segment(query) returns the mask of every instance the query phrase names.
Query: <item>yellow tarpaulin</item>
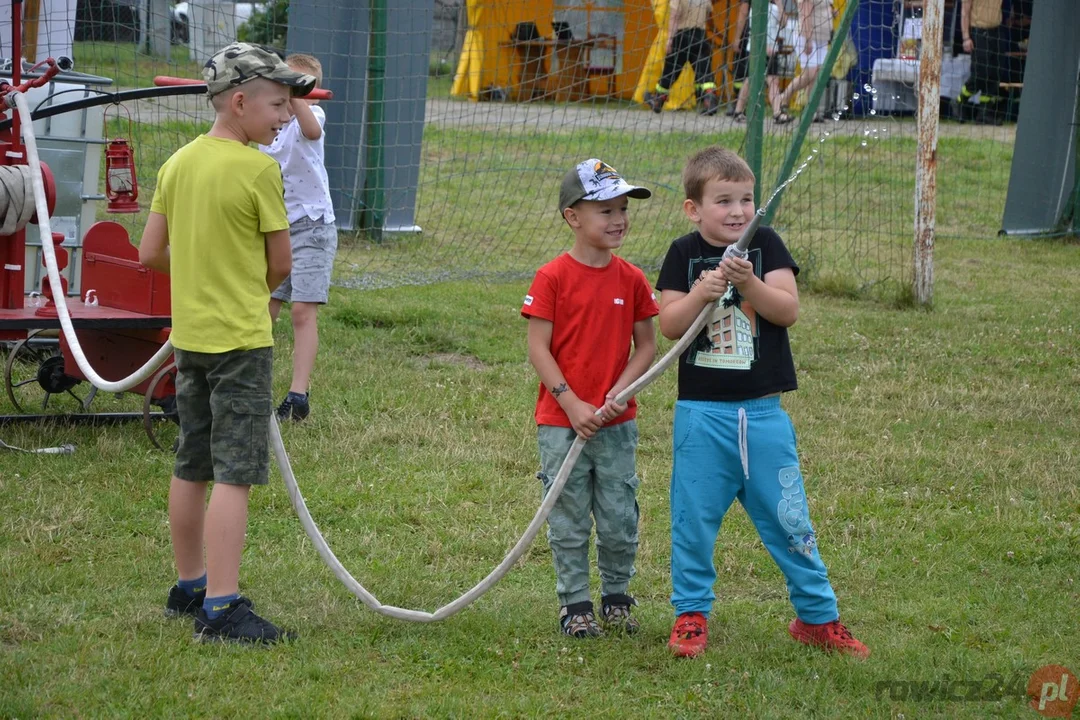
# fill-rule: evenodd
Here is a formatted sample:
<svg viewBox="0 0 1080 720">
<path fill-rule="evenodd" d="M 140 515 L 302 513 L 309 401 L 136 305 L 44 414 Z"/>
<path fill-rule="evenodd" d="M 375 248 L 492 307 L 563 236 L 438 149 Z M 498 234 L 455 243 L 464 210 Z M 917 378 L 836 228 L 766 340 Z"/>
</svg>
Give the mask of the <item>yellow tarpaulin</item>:
<svg viewBox="0 0 1080 720">
<path fill-rule="evenodd" d="M 467 6 L 468 27 L 451 92 L 452 95 L 468 95 L 470 99 L 475 100 L 479 97 L 484 54 L 484 40 L 480 29 L 484 11 L 484 4 L 470 0 Z"/>
<path fill-rule="evenodd" d="M 653 92 L 662 74 L 668 38 L 668 0 L 653 0 L 652 4 L 657 30 L 656 36 L 651 46 L 644 66 L 641 72 L 633 97 L 635 102 L 644 102 L 645 91 Z M 664 108 L 670 110 L 695 101 L 693 71 L 687 64 L 670 90 L 669 98 Z"/>
<path fill-rule="evenodd" d="M 541 39 L 550 43 L 555 36 L 551 21 L 570 11 L 586 15 L 585 32 L 574 39 L 588 41 L 605 36 L 593 33 L 588 18 L 610 13 L 621 16 L 622 32 L 617 34 L 610 52 L 614 53 L 617 70 L 614 78 L 588 75 L 584 90 L 587 96 L 608 96 L 613 88 L 615 96 L 642 101 L 644 92 L 654 88 L 661 75 L 667 38 L 669 0 L 624 0 L 619 4 L 606 5 L 579 0 L 467 0 L 468 26 L 451 91 L 452 95 L 478 101 L 488 87 L 504 90 L 511 99 L 525 83 L 535 82 L 546 95 L 560 91 L 560 59 L 558 45 L 540 45 L 542 58 L 533 67 L 518 51 L 513 42 L 515 30 L 522 21 L 534 23 Z M 667 107 L 690 107 L 694 105 L 693 72 L 686 66 L 674 86 Z M 726 76 L 729 48 L 716 47 L 713 64 L 718 79 Z M 715 17 L 732 17 L 739 0 L 715 0 Z M 734 23 L 716 22 L 721 31 L 733 35 Z M 522 79 L 526 68 L 540 73 L 534 80 Z M 725 47 L 732 41 L 714 39 L 714 44 Z M 590 64 L 590 54 L 583 54 L 584 61 Z M 602 50 L 599 57 L 607 59 Z"/>
</svg>

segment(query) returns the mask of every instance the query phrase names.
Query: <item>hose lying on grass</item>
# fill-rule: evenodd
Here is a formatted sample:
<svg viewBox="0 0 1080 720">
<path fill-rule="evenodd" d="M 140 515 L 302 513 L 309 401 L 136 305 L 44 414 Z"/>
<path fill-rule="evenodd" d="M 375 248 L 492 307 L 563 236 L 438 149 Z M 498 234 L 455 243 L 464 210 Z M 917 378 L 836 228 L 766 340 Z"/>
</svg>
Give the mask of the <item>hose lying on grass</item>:
<svg viewBox="0 0 1080 720">
<path fill-rule="evenodd" d="M 418 611 L 383 604 L 357 581 L 341 563 L 330 548 L 309 513 L 284 446 L 276 417 L 271 418 L 271 444 L 291 501 L 305 531 L 321 557 L 337 578 L 360 600 L 369 608 L 377 612 L 397 619 L 420 622 L 431 622 L 445 619 L 461 610 L 481 596 L 497 583 L 521 557 L 535 538 L 555 504 L 587 441 L 578 437 L 571 446 L 548 492 L 533 518 L 518 541 L 498 566 L 476 585 L 456 599 L 433 612 Z M 640 378 L 617 395 L 615 402 L 622 405 L 662 374 L 697 336 L 717 303 L 709 303 L 704 307 L 684 334 L 671 349 Z M 747 247 L 761 221 L 762 213 L 757 213 L 748 225 L 738 242 L 728 247 L 732 254 L 745 257 Z"/>
<path fill-rule="evenodd" d="M 283 477 L 291 503 L 305 531 L 323 560 L 339 580 L 370 609 L 393 618 L 419 622 L 440 621 L 460 611 L 494 586 L 521 557 L 535 538 L 554 506 L 587 441 L 579 437 L 572 444 L 551 487 L 522 536 L 499 565 L 469 591 L 434 612 L 419 611 L 382 604 L 347 571 L 332 551 L 309 513 L 285 449 L 276 416 L 271 415 L 269 432 L 274 455 Z M 22 93 L 12 93 L 15 105 L 19 112 L 26 146 L 46 267 L 62 329 L 80 370 L 95 387 L 111 392 L 121 392 L 135 386 L 150 376 L 173 351 L 168 341 L 144 366 L 127 378 L 113 382 L 102 379 L 89 364 L 75 334 L 63 292 L 56 292 L 62 287 L 53 248 L 45 194 L 29 108 Z M 709 303 L 701 311 L 677 343 L 640 378 L 617 395 L 615 402 L 622 405 L 662 374 L 697 336 L 717 303 Z M 745 257 L 747 248 L 763 216 L 763 207 L 748 224 L 738 242 L 728 247 L 724 255 Z M 725 305 L 738 300 L 730 287 L 724 299 Z M 71 452 L 60 448 L 43 449 L 36 452 Z M 2 449 L 18 449 L 0 443 Z"/>
</svg>

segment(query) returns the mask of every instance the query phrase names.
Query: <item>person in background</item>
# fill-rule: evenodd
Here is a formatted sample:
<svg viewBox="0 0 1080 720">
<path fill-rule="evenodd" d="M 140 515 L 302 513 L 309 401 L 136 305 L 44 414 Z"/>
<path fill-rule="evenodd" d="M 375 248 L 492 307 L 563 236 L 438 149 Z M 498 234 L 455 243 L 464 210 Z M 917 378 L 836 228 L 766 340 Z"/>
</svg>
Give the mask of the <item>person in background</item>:
<svg viewBox="0 0 1080 720">
<path fill-rule="evenodd" d="M 810 86 L 814 83 L 824 62 L 832 35 L 833 19 L 833 8 L 830 0 L 798 0 L 798 18 L 800 37 L 796 43 L 801 71 L 782 93 L 772 98 L 773 119 L 776 124 L 790 123 L 794 118 L 785 109 L 788 104 L 798 91 Z M 816 109 L 810 108 L 811 113 Z"/>
<path fill-rule="evenodd" d="M 712 0 L 671 0 L 668 12 L 669 22 L 667 46 L 662 75 L 653 92 L 645 99 L 653 112 L 660 113 L 670 94 L 670 89 L 686 64 L 690 63 L 694 74 L 695 90 L 700 112 L 705 115 L 712 115 L 717 112 L 719 104 L 712 66 L 712 46 L 707 37 L 707 31 L 712 15 Z"/>
</svg>

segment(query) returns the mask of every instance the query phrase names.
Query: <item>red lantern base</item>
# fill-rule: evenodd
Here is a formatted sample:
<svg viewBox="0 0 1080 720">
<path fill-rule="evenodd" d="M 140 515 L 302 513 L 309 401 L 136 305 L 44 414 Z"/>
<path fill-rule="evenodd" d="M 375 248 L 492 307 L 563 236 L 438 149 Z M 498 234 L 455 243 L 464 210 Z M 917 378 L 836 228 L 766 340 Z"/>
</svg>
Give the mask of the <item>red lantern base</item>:
<svg viewBox="0 0 1080 720">
<path fill-rule="evenodd" d="M 137 201 L 126 197 L 118 197 L 109 201 L 107 205 L 107 212 L 116 214 L 121 213 L 137 213 L 141 210 Z"/>
</svg>

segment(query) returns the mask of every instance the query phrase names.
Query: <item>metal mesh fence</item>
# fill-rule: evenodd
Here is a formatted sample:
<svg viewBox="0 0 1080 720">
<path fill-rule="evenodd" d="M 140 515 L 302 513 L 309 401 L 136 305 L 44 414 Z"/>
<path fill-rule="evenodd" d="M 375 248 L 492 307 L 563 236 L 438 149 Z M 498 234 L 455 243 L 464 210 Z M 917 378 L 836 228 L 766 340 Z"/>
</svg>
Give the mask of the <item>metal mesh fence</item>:
<svg viewBox="0 0 1080 720">
<path fill-rule="evenodd" d="M 103 91 L 150 86 L 157 74 L 195 78 L 211 51 L 237 38 L 317 55 L 335 100 L 327 103 L 326 162 L 342 236 L 336 282 L 353 287 L 397 285 L 450 278 L 523 276 L 568 247 L 572 239 L 555 209 L 559 179 L 576 161 L 599 157 L 656 195 L 631 207 L 633 228 L 621 255 L 649 269 L 658 264 L 671 240 L 691 228 L 682 211 L 681 168 L 691 152 L 715 142 L 758 157 L 762 198 L 785 177 L 784 167 L 813 161 L 787 192 L 773 222 L 803 267 L 806 280 L 857 290 L 902 290 L 910 281 L 914 175 L 916 77 L 921 36 L 921 3 L 910 0 L 786 0 L 765 1 L 768 57 L 761 69 L 767 96 L 757 138 L 753 102 L 736 107 L 752 66 L 746 59 L 749 4 L 736 0 L 488 0 L 370 0 L 277 0 L 267 3 L 41 0 L 32 59 L 68 44 L 78 70 L 110 81 L 92 88 Z M 990 237 L 1000 229 L 1020 95 L 1030 0 L 1004 0 L 1000 19 L 964 16 L 960 0 L 946 0 L 937 211 L 939 237 Z M 142 207 L 148 207 L 157 168 L 171 152 L 207 128 L 213 116 L 204 98 L 191 96 L 127 102 L 110 110 L 103 136 L 130 135 L 135 150 Z M 772 100 L 822 59 L 807 53 L 807 39 L 821 45 L 837 46 L 837 61 L 800 149 L 792 149 L 813 83 L 774 110 Z M 117 217 L 138 237 L 143 215 Z M 10 20 L 0 21 L 0 36 L 10 37 Z M 678 73 L 663 78 L 666 58 Z"/>
</svg>

